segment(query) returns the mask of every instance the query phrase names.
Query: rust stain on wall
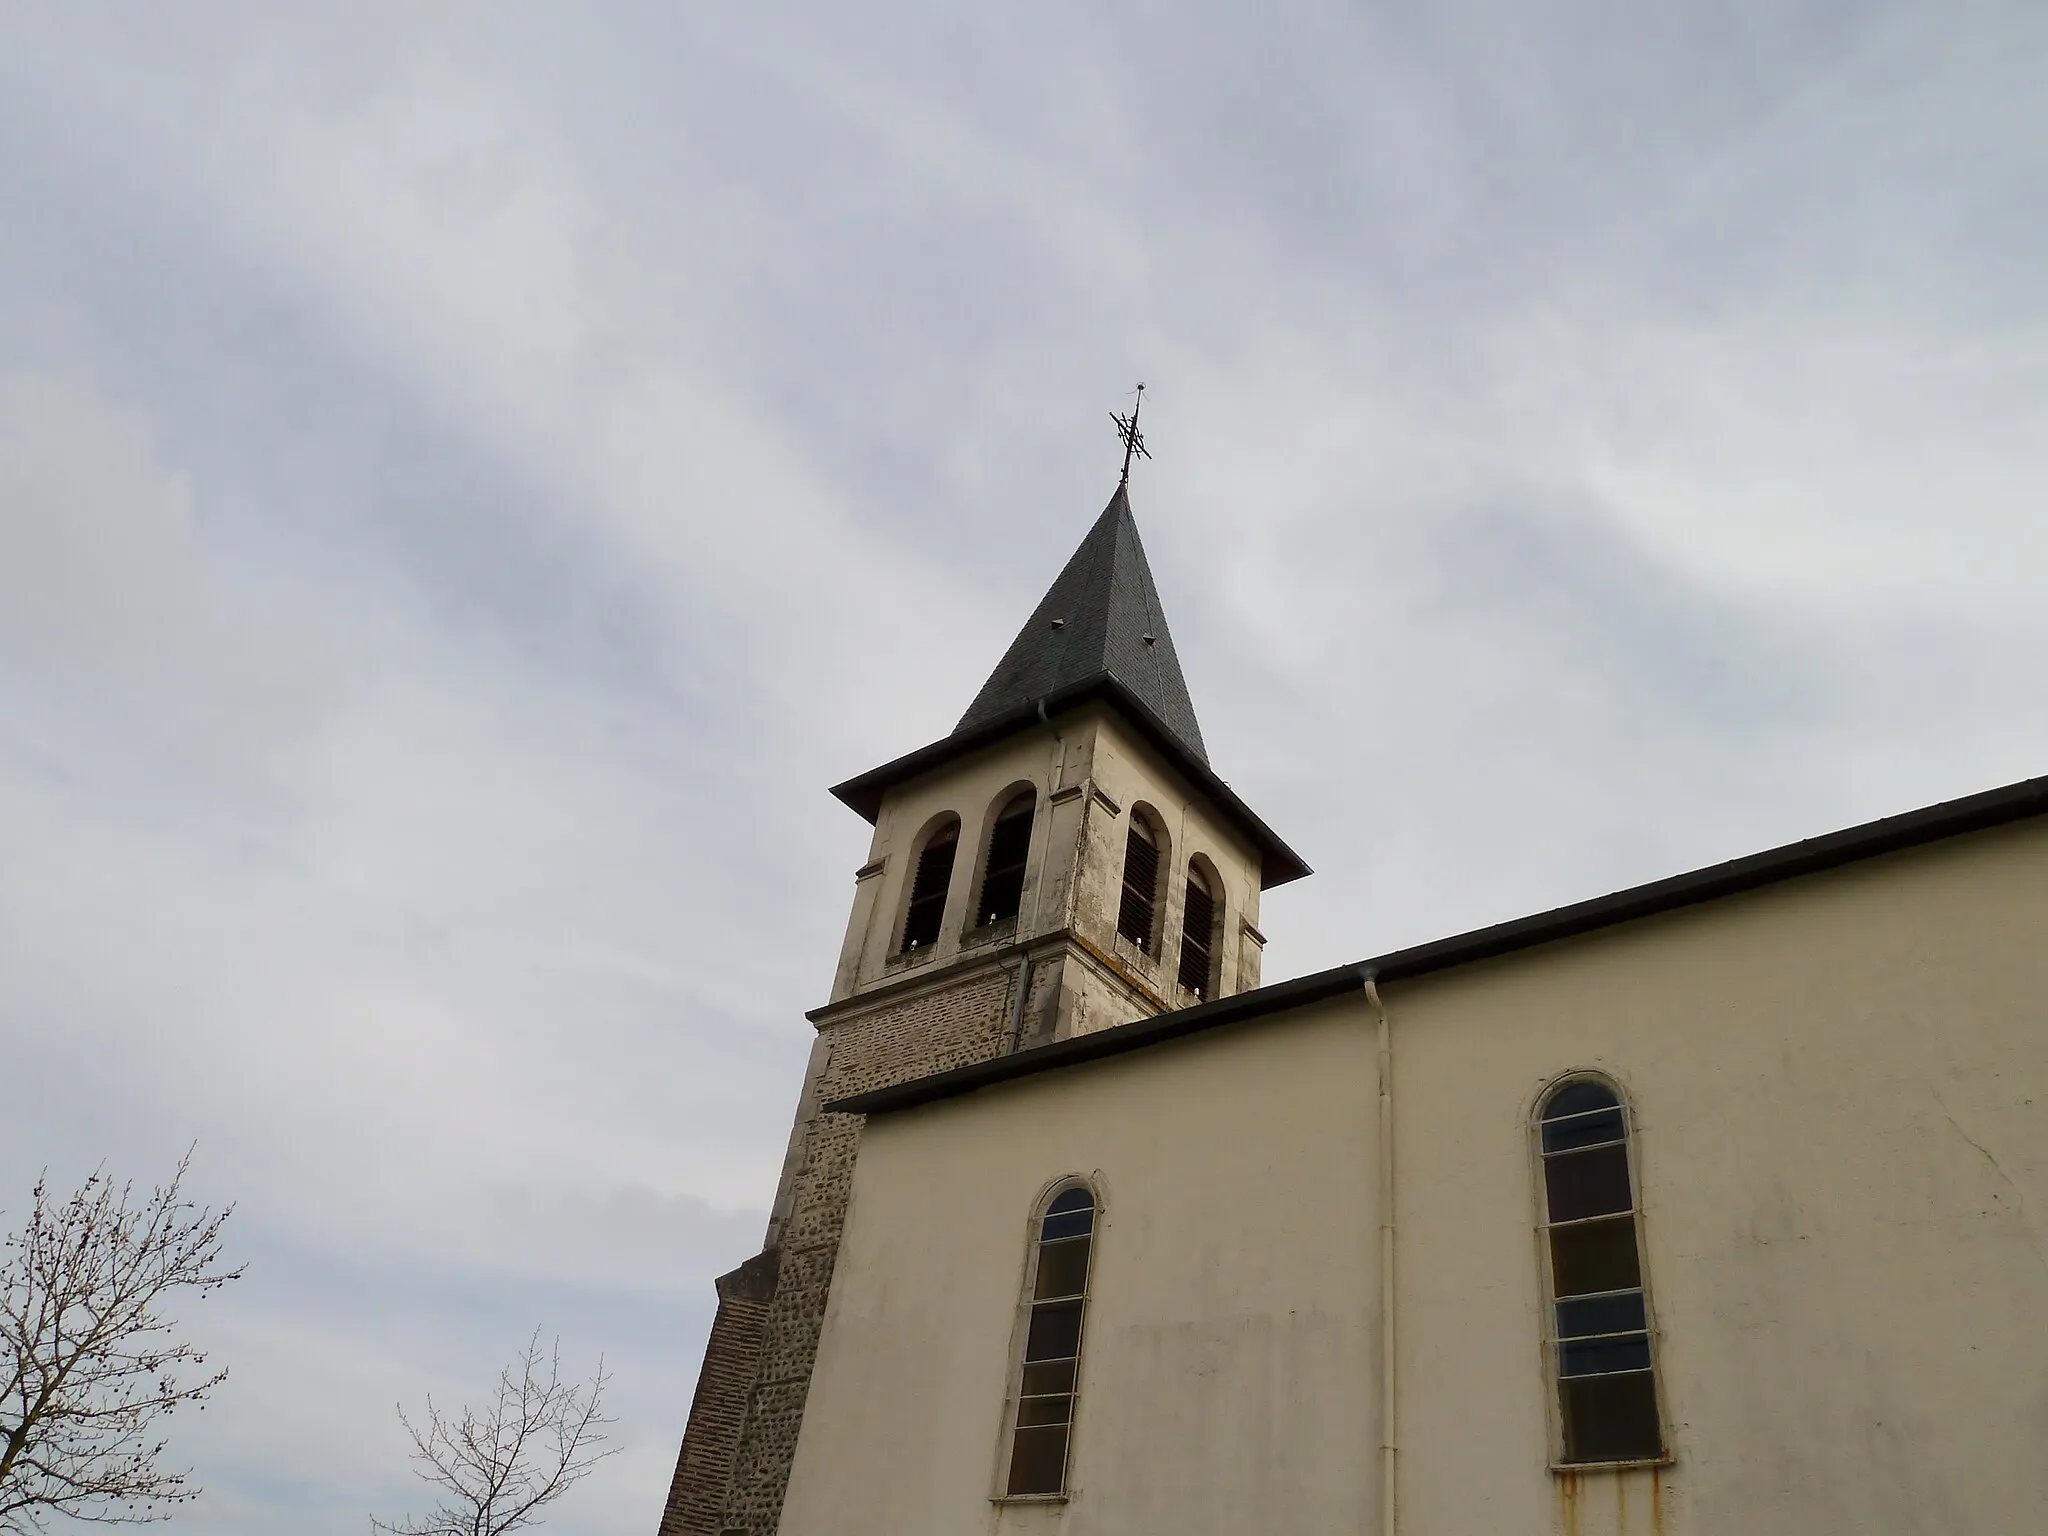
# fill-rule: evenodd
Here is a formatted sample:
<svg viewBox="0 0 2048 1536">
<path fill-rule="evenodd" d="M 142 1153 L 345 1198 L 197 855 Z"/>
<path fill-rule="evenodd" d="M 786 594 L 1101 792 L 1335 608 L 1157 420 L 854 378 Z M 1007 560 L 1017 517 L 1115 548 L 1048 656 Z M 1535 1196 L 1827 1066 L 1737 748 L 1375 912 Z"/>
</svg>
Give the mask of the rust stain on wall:
<svg viewBox="0 0 2048 1536">
<path fill-rule="evenodd" d="M 1651 1519 L 1653 1536 L 1665 1536 L 1663 1468 L 1653 1467 L 1651 1473 Z"/>
<path fill-rule="evenodd" d="M 1624 1474 L 1614 1477 L 1616 1500 L 1615 1530 L 1618 1536 L 1626 1536 L 1628 1529 L 1628 1487 L 1631 1480 L 1629 1475 Z"/>
<path fill-rule="evenodd" d="M 1557 1479 L 1560 1525 L 1563 1536 L 1579 1536 L 1579 1505 L 1580 1477 L 1576 1471 L 1566 1471 L 1559 1474 Z"/>
</svg>

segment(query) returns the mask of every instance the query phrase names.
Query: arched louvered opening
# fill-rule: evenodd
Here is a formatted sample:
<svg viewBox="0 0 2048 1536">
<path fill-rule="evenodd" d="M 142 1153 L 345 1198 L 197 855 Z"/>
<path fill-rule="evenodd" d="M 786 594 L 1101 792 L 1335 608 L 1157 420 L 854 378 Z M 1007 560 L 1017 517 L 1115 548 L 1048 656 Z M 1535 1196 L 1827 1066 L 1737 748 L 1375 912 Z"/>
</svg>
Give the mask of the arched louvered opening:
<svg viewBox="0 0 2048 1536">
<path fill-rule="evenodd" d="M 1133 807 L 1127 835 L 1117 933 L 1150 955 L 1157 952 L 1158 886 L 1165 840 L 1156 820 L 1144 806 Z"/>
<path fill-rule="evenodd" d="M 1182 932 L 1177 974 L 1180 986 L 1205 1002 L 1216 995 L 1218 935 L 1221 915 L 1220 882 L 1204 858 L 1189 861 L 1184 899 Z"/>
<path fill-rule="evenodd" d="M 1582 1077 L 1559 1086 L 1542 1100 L 1537 1127 L 1543 1189 L 1545 1252 L 1550 1294 L 1549 1355 L 1558 1405 L 1558 1462 L 1565 1465 L 1660 1461 L 1666 1455 L 1654 1360 L 1654 1331 L 1642 1258 L 1628 1110 L 1617 1091 L 1604 1081 Z"/>
<path fill-rule="evenodd" d="M 1028 1282 L 1028 1317 L 1012 1409 L 1009 1460 L 1003 1484 L 1007 1496 L 1056 1495 L 1066 1492 L 1097 1208 L 1094 1192 L 1084 1184 L 1071 1184 L 1052 1193 L 1039 1220 Z"/>
<path fill-rule="evenodd" d="M 956 816 L 947 816 L 927 833 L 916 859 L 909 890 L 900 952 L 908 953 L 935 945 L 940 935 L 959 839 L 960 822 Z"/>
<path fill-rule="evenodd" d="M 989 832 L 975 920 L 978 927 L 1015 919 L 1019 915 L 1035 817 L 1036 791 L 1026 787 L 1011 795 L 998 812 Z"/>
</svg>

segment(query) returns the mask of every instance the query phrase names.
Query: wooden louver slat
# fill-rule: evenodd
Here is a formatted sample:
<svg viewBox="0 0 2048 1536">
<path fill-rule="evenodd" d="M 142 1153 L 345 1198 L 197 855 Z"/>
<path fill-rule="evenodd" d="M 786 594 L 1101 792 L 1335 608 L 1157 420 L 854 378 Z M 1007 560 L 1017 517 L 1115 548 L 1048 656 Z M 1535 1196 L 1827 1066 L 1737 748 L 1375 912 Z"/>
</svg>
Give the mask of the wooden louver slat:
<svg viewBox="0 0 2048 1536">
<path fill-rule="evenodd" d="M 1153 950 L 1158 868 L 1158 850 L 1141 823 L 1134 819 L 1127 841 L 1117 932 L 1149 953 Z"/>
</svg>

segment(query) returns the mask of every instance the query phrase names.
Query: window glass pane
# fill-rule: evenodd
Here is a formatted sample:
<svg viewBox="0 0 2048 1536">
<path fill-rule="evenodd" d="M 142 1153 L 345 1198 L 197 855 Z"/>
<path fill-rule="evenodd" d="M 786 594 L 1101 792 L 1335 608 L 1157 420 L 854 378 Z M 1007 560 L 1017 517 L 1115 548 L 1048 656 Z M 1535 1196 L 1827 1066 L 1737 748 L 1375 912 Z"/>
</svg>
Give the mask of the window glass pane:
<svg viewBox="0 0 2048 1536">
<path fill-rule="evenodd" d="M 1591 1081 L 1584 1081 L 1569 1084 L 1558 1090 L 1545 1105 L 1542 1118 L 1547 1120 L 1618 1105 L 1618 1099 L 1612 1090 L 1603 1084 Z"/>
<path fill-rule="evenodd" d="M 1559 1302 L 1557 1309 L 1557 1331 L 1560 1339 L 1645 1330 L 1647 1325 L 1643 1295 L 1639 1291 L 1585 1300 Z"/>
<path fill-rule="evenodd" d="M 1566 1462 L 1589 1462 L 1649 1459 L 1663 1455 L 1652 1375 L 1646 1374 L 1588 1378 L 1561 1382 L 1561 1396 Z"/>
<path fill-rule="evenodd" d="M 1022 1372 L 1021 1392 L 1024 1396 L 1069 1393 L 1073 1392 L 1076 1376 L 1076 1361 L 1069 1360 L 1027 1365 Z"/>
<path fill-rule="evenodd" d="M 1055 1494 L 1063 1491 L 1068 1431 L 1066 1426 L 1042 1428 L 1020 1428 L 1015 1433 L 1007 1491 L 1011 1494 Z"/>
<path fill-rule="evenodd" d="M 1551 1222 L 1560 1222 L 1628 1211 L 1633 1207 L 1626 1145 L 1617 1145 L 1549 1157 L 1543 1161 Z"/>
<path fill-rule="evenodd" d="M 1034 1295 L 1039 1299 L 1081 1296 L 1086 1288 L 1090 1240 L 1084 1237 L 1045 1244 L 1040 1250 Z"/>
<path fill-rule="evenodd" d="M 1549 1234 L 1556 1294 L 1561 1297 L 1639 1288 L 1641 1279 L 1633 1219 L 1624 1217 L 1614 1220 L 1595 1222 L 1583 1226 L 1552 1230 Z"/>
<path fill-rule="evenodd" d="M 1093 1212 L 1088 1210 L 1064 1212 L 1048 1216 L 1041 1225 L 1041 1240 L 1048 1241 L 1084 1236 L 1092 1230 Z"/>
<path fill-rule="evenodd" d="M 1007 1490 L 1014 1494 L 1054 1494 L 1062 1492 L 1085 1307 L 1082 1297 L 1087 1285 L 1096 1202 L 1092 1191 L 1083 1184 L 1064 1187 L 1046 1204 L 1033 1277 L 1033 1300 L 1027 1326 L 1019 1394 L 1013 1406 L 1011 1467 Z"/>
<path fill-rule="evenodd" d="M 1078 1355 L 1082 1316 L 1082 1302 L 1040 1303 L 1034 1306 L 1029 1325 L 1025 1361 L 1072 1359 Z"/>
<path fill-rule="evenodd" d="M 1070 1422 L 1073 1399 L 1069 1394 L 1044 1397 L 1026 1397 L 1021 1399 L 1018 1406 L 1018 1427 L 1055 1425 L 1064 1425 Z"/>
<path fill-rule="evenodd" d="M 1623 1112 L 1617 1108 L 1555 1121 L 1546 1121 L 1542 1127 L 1542 1144 L 1544 1152 L 1556 1152 L 1621 1140 L 1627 1134 Z"/>
<path fill-rule="evenodd" d="M 1559 1345 L 1559 1369 L 1561 1376 L 1572 1377 L 1629 1371 L 1648 1371 L 1651 1367 L 1651 1354 L 1647 1333 L 1603 1339 L 1571 1341 Z"/>
</svg>

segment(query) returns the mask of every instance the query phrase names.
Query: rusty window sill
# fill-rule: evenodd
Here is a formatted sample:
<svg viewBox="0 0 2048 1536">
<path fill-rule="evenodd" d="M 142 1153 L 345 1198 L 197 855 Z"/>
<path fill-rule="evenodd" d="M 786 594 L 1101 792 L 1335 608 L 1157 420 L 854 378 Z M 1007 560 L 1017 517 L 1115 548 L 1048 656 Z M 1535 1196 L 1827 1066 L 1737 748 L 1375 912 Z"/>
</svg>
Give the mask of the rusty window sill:
<svg viewBox="0 0 2048 1536">
<path fill-rule="evenodd" d="M 1656 1457 L 1594 1462 L 1571 1462 L 1553 1461 L 1548 1469 L 1555 1475 L 1613 1472 L 1668 1467 L 1675 1464 L 1675 1455 L 1667 1452 Z"/>
</svg>

